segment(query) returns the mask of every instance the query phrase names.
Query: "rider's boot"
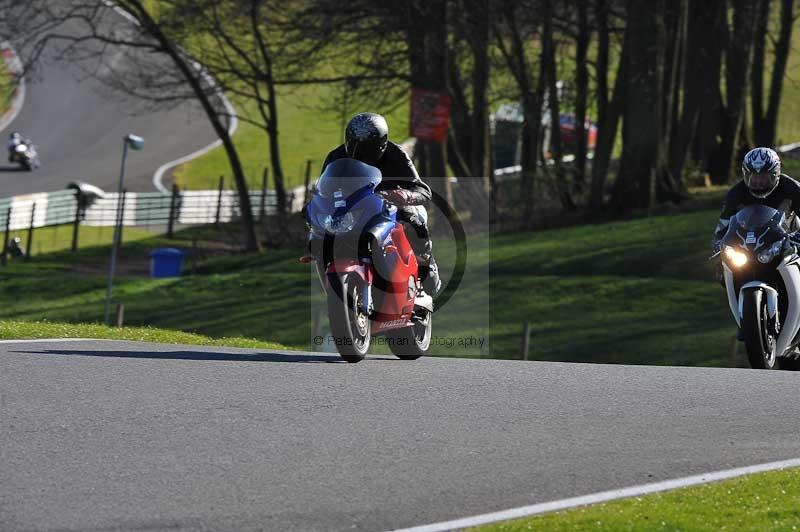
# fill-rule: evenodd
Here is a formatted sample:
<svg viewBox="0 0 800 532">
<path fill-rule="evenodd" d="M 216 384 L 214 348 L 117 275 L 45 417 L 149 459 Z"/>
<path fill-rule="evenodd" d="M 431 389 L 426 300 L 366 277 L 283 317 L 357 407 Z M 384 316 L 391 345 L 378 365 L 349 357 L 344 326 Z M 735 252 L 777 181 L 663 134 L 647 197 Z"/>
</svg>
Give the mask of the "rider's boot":
<svg viewBox="0 0 800 532">
<path fill-rule="evenodd" d="M 419 274 L 423 289 L 431 296 L 437 295 L 441 289 L 441 282 L 436 262 L 432 255 L 431 251 L 432 245 L 429 239 L 425 243 L 425 247 L 423 251 L 417 254 L 417 258 L 419 267 Z"/>
</svg>

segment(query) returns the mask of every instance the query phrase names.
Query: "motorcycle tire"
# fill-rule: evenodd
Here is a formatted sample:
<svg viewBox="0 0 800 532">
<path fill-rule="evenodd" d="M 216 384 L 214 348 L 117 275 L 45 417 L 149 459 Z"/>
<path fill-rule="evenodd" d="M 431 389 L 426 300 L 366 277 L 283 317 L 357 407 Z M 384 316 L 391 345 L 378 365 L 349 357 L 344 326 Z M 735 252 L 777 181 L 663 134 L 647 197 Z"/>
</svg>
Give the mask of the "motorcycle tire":
<svg viewBox="0 0 800 532">
<path fill-rule="evenodd" d="M 776 355 L 776 339 L 772 339 L 767 332 L 767 315 L 766 302 L 762 290 L 748 290 L 744 292 L 742 305 L 743 313 L 741 324 L 749 363 L 752 369 L 777 369 L 780 361 Z"/>
<path fill-rule="evenodd" d="M 329 285 L 327 298 L 328 310 L 331 332 L 338 351 L 342 359 L 350 363 L 356 363 L 363 360 L 369 349 L 371 341 L 371 323 L 368 316 L 363 312 L 361 295 L 364 289 L 364 282 L 358 275 L 328 275 Z"/>
<path fill-rule="evenodd" d="M 393 336 L 392 341 L 389 342 L 390 351 L 401 360 L 415 360 L 427 354 L 430 348 L 432 329 L 432 313 L 426 310 L 423 316 L 421 321 L 416 322 L 413 326 L 398 330 Z"/>
</svg>

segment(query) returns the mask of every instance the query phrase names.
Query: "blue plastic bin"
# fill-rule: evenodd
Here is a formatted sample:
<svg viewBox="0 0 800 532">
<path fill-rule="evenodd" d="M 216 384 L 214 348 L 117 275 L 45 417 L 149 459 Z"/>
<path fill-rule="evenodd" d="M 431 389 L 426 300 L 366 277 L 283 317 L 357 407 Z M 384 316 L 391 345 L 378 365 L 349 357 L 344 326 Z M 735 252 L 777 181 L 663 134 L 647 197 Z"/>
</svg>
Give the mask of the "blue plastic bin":
<svg viewBox="0 0 800 532">
<path fill-rule="evenodd" d="M 160 278 L 181 276 L 182 263 L 186 253 L 182 250 L 174 248 L 158 248 L 150 251 L 150 273 L 152 278 Z"/>
</svg>

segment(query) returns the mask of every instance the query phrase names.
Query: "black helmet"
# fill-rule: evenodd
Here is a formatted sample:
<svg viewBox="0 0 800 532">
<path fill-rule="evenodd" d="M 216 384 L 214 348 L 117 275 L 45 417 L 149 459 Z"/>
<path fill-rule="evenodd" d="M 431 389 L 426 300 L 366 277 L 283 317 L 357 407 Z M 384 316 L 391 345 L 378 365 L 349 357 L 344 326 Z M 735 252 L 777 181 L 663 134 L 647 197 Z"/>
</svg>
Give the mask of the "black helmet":
<svg viewBox="0 0 800 532">
<path fill-rule="evenodd" d="M 764 198 L 774 191 L 778 184 L 781 172 L 781 164 L 779 156 L 774 150 L 769 148 L 760 147 L 750 150 L 745 156 L 742 163 L 743 179 L 751 194 L 756 197 L 760 198 Z"/>
<path fill-rule="evenodd" d="M 373 165 L 379 161 L 386 149 L 388 142 L 388 126 L 383 116 L 373 113 L 360 113 L 351 118 L 345 129 L 345 147 L 348 157 L 357 159 L 367 164 Z"/>
</svg>

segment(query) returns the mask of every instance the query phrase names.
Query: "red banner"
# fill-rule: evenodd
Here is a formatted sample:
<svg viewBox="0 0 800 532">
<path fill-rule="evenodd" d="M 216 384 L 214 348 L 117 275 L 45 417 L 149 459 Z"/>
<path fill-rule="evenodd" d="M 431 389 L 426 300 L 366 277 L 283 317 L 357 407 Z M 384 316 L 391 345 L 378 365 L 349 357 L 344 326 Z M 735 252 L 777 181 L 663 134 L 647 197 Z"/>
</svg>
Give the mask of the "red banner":
<svg viewBox="0 0 800 532">
<path fill-rule="evenodd" d="M 446 92 L 417 88 L 412 88 L 411 95 L 410 135 L 424 141 L 442 142 L 446 139 L 450 118 L 450 96 Z"/>
</svg>

